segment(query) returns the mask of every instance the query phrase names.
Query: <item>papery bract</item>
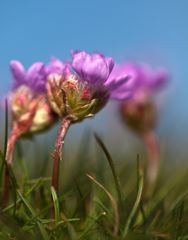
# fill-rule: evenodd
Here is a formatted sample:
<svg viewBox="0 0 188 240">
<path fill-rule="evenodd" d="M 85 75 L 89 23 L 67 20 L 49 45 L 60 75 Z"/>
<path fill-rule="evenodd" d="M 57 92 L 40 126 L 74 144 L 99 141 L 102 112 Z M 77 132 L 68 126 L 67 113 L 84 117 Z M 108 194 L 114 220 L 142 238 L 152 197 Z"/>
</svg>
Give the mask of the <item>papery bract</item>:
<svg viewBox="0 0 188 240">
<path fill-rule="evenodd" d="M 60 116 L 69 118 L 73 122 L 80 121 L 87 117 L 91 117 L 103 107 L 108 99 L 108 92 L 105 87 L 100 87 L 100 89 L 92 88 L 88 82 L 83 81 L 79 81 L 74 75 L 70 75 L 65 78 L 59 75 L 50 75 L 47 86 L 48 92 L 48 98 L 54 111 Z"/>
</svg>

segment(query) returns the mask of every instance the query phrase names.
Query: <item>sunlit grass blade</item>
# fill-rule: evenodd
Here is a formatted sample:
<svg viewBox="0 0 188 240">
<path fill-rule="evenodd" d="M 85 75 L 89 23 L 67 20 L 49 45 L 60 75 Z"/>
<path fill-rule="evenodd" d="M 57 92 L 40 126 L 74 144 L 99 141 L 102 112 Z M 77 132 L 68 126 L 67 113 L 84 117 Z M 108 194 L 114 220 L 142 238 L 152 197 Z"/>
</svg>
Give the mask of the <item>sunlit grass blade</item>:
<svg viewBox="0 0 188 240">
<path fill-rule="evenodd" d="M 51 186 L 51 192 L 54 206 L 55 220 L 56 223 L 58 223 L 60 219 L 60 211 L 58 198 L 55 190 L 53 186 Z"/>
<path fill-rule="evenodd" d="M 125 239 L 130 229 L 130 226 L 135 215 L 137 210 L 138 210 L 140 203 L 143 191 L 144 183 L 144 177 L 143 170 L 139 165 L 138 167 L 138 171 L 137 169 L 138 175 L 138 190 L 136 200 L 129 215 L 122 234 L 122 239 Z"/>
<path fill-rule="evenodd" d="M 69 218 L 71 219 L 67 219 L 67 221 L 63 220 L 60 220 L 57 224 L 57 226 L 63 224 L 68 222 L 66 221 L 71 222 L 75 222 L 80 221 L 80 218 Z M 41 223 L 45 224 L 54 223 L 55 223 L 56 220 L 54 219 L 41 219 Z"/>
</svg>

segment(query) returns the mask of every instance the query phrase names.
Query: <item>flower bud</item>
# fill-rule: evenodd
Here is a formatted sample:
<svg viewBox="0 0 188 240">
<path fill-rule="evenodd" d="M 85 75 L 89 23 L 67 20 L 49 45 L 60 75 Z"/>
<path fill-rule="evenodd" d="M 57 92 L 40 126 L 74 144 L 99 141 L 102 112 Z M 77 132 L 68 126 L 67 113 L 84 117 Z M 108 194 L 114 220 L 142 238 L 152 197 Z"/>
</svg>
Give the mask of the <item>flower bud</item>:
<svg viewBox="0 0 188 240">
<path fill-rule="evenodd" d="M 24 85 L 22 85 L 19 87 L 11 93 L 10 100 L 10 106 L 11 106 L 13 126 L 17 126 L 20 129 L 21 133 L 32 133 L 36 131 L 41 131 L 50 126 L 55 120 L 55 116 L 50 107 L 47 101 L 45 94 L 37 94 L 33 93 L 31 89 Z"/>
</svg>

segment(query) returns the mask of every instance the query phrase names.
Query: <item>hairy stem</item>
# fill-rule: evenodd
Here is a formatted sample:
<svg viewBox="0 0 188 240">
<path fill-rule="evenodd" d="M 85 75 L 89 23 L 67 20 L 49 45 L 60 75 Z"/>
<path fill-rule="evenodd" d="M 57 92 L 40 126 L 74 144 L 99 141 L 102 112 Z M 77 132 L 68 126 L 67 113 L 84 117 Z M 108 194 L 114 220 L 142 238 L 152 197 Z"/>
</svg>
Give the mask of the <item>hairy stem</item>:
<svg viewBox="0 0 188 240">
<path fill-rule="evenodd" d="M 59 169 L 60 161 L 62 158 L 62 148 L 64 144 L 64 140 L 67 132 L 70 126 L 71 122 L 69 119 L 65 118 L 64 118 L 62 122 L 57 136 L 54 153 L 53 156 L 53 167 L 52 182 L 51 184 L 54 188 L 57 194 L 58 194 L 59 178 Z"/>
<path fill-rule="evenodd" d="M 64 140 L 67 132 L 70 126 L 71 122 L 69 119 L 65 118 L 64 118 L 61 124 L 56 140 L 55 149 L 53 155 L 53 167 L 52 180 L 51 184 L 55 190 L 58 196 L 59 186 L 59 171 L 60 161 L 62 158 L 62 148 L 64 144 Z M 53 205 L 50 211 L 50 214 L 53 219 L 55 216 L 55 206 Z M 53 198 L 52 201 L 54 204 Z"/>
</svg>

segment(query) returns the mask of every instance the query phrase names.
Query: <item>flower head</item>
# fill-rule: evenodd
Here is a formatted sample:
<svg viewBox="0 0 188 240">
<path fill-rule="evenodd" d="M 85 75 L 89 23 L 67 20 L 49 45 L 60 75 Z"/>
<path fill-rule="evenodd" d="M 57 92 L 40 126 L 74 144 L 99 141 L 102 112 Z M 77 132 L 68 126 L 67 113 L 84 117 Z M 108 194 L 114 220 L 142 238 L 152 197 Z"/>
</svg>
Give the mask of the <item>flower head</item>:
<svg viewBox="0 0 188 240">
<path fill-rule="evenodd" d="M 21 62 L 13 60 L 13 61 L 10 62 L 10 66 L 12 74 L 14 79 L 13 84 L 13 89 L 15 89 L 22 85 L 26 85 L 27 86 L 35 92 L 41 93 L 42 92 L 43 94 L 46 90 L 46 78 L 45 67 L 44 63 L 41 62 L 37 62 L 32 65 L 31 66 L 28 70 L 28 71 L 25 70 L 23 64 L 22 66 Z"/>
<path fill-rule="evenodd" d="M 72 55 L 73 59 L 71 65 L 64 64 L 62 63 L 58 65 L 62 66 L 61 71 L 57 71 L 52 65 L 56 63 L 51 62 L 52 66 L 48 68 L 55 70 L 50 72 L 48 79 L 47 87 L 48 91 L 48 97 L 52 107 L 56 113 L 57 113 L 62 117 L 68 116 L 73 122 L 79 121 L 87 117 L 91 117 L 104 106 L 109 98 L 112 85 L 112 83 L 107 83 L 107 80 L 112 70 L 114 63 L 112 58 L 106 58 L 104 55 L 96 53 L 92 54 L 89 54 L 83 51 L 84 52 L 73 52 Z"/>
<path fill-rule="evenodd" d="M 154 71 L 148 65 L 142 64 L 135 64 L 125 63 L 120 65 L 114 70 L 114 74 L 116 77 L 124 74 L 128 74 L 130 78 L 128 82 L 121 86 L 114 94 L 120 96 L 124 93 L 124 89 L 131 89 L 133 92 L 133 96 L 130 100 L 121 102 L 120 107 L 123 118 L 128 125 L 130 127 L 140 133 L 153 129 L 156 123 L 157 113 L 156 106 L 153 99 L 153 94 L 160 89 L 167 83 L 168 79 L 168 75 L 165 70 L 161 69 Z"/>
<path fill-rule="evenodd" d="M 45 65 L 40 62 L 35 63 L 31 66 L 27 72 L 24 69 L 23 65 L 18 61 L 11 61 L 10 65 L 12 73 L 14 79 L 12 92 L 10 93 L 9 102 L 12 114 L 13 127 L 19 128 L 20 135 L 31 132 L 40 131 L 50 126 L 55 120 L 55 115 L 52 110 L 47 100 L 46 93 L 46 83 L 47 77 L 46 79 Z"/>
</svg>

